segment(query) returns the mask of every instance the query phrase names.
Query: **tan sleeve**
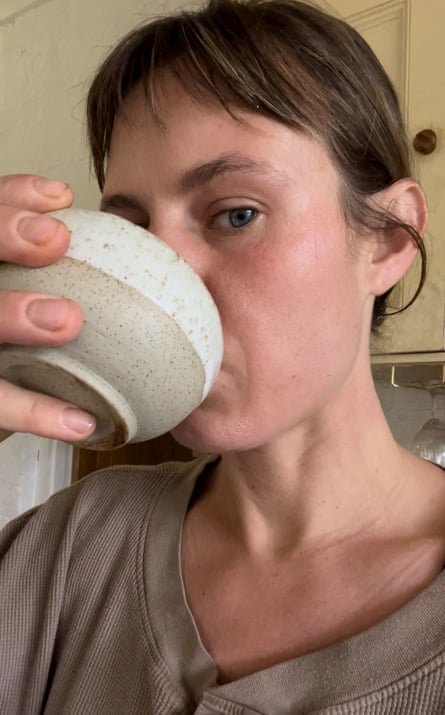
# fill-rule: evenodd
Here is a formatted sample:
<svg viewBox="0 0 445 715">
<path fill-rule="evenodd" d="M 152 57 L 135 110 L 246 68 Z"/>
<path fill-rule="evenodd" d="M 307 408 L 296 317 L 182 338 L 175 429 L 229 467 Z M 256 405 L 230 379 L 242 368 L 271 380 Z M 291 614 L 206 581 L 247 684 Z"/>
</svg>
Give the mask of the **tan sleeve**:
<svg viewBox="0 0 445 715">
<path fill-rule="evenodd" d="M 40 508 L 34 509 L 17 518 L 0 531 L 0 712 L 10 715 L 22 715 L 40 712 L 44 701 L 57 629 L 65 582 L 75 531 L 75 491 L 65 490 L 56 495 Z"/>
</svg>

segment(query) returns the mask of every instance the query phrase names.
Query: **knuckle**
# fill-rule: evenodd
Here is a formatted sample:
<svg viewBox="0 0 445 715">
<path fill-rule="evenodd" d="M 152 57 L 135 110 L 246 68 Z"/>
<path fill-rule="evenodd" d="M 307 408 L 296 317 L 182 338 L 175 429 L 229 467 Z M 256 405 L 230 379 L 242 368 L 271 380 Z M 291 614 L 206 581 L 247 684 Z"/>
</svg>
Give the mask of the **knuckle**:
<svg viewBox="0 0 445 715">
<path fill-rule="evenodd" d="M 9 174 L 11 175 L 5 175 L 0 177 L 0 183 L 2 190 L 7 191 L 9 191 L 16 185 L 19 175 L 15 175 Z"/>
<path fill-rule="evenodd" d="M 36 393 L 29 393 L 29 406 L 26 415 L 25 415 L 27 432 L 28 431 L 34 432 L 38 427 L 42 417 L 42 407 L 44 407 L 42 397 Z"/>
<path fill-rule="evenodd" d="M 0 191 L 8 196 L 13 194 L 18 191 L 24 192 L 30 189 L 35 178 L 35 176 L 30 174 L 8 174 L 0 177 Z"/>
<path fill-rule="evenodd" d="M 21 390 L 21 400 L 22 408 L 19 416 L 20 426 L 20 430 L 24 432 L 37 433 L 42 433 L 44 430 L 44 426 L 48 427 L 49 418 L 48 410 L 50 399 L 44 395 L 21 388 L 16 388 Z"/>
<path fill-rule="evenodd" d="M 41 344 L 35 335 L 39 331 L 30 322 L 27 316 L 27 306 L 33 300 L 40 297 L 40 294 L 29 293 L 21 291 L 1 291 L 0 296 L 1 309 L 0 312 L 0 344 L 8 343 L 24 345 L 35 344 Z"/>
<path fill-rule="evenodd" d="M 0 295 L 0 344 L 9 343 L 14 345 L 41 346 L 59 346 L 64 345 L 74 340 L 82 328 L 83 320 L 83 313 L 79 305 L 70 300 L 66 300 L 54 295 L 20 291 L 2 291 Z M 37 313 L 29 310 L 34 302 L 43 304 Z M 49 313 L 46 311 L 49 305 Z"/>
<path fill-rule="evenodd" d="M 12 337 L 11 333 L 17 331 L 19 324 L 23 322 L 23 318 L 25 311 L 25 302 L 24 297 L 20 292 L 6 291 L 2 291 L 0 294 L 1 307 L 0 316 L 0 344 L 4 342 L 8 342 L 8 338 Z"/>
<path fill-rule="evenodd" d="M 32 210 L 46 212 L 52 209 L 63 208 L 71 204 L 73 199 L 72 190 L 63 182 L 52 182 L 45 177 L 38 174 L 10 174 L 0 176 L 0 204 L 22 207 L 27 207 Z M 50 189 L 54 189 L 54 184 L 65 186 L 66 190 L 59 196 L 58 191 L 54 197 L 49 189 L 49 194 L 43 188 L 48 185 L 48 180 L 50 185 Z"/>
<path fill-rule="evenodd" d="M 1 206 L 0 209 L 1 231 L 2 238 L 5 234 L 8 239 L 12 237 L 15 232 L 15 227 L 18 220 L 17 211 L 9 207 Z"/>
<path fill-rule="evenodd" d="M 57 407 L 56 400 L 43 394 L 20 387 L 0 377 L 0 430 L 38 434 L 42 436 L 57 436 L 54 427 L 54 407 Z"/>
<path fill-rule="evenodd" d="M 12 207 L 0 205 L 0 260 L 6 261 L 26 266 L 44 266 L 59 259 L 68 249 L 70 241 L 70 234 L 64 223 L 55 219 L 53 233 L 45 226 L 41 230 L 37 225 L 37 231 L 41 232 L 41 238 L 37 233 L 37 240 L 27 239 L 21 234 L 21 223 L 23 219 L 39 219 L 42 214 L 24 209 L 16 209 Z M 49 230 L 47 239 L 44 232 Z"/>
</svg>

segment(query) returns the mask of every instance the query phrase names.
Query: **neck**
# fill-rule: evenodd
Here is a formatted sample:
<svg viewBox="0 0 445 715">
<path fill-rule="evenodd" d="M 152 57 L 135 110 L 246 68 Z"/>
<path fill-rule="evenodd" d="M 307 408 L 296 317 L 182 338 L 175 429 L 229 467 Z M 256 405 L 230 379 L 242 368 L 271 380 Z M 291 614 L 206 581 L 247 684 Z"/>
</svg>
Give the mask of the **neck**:
<svg viewBox="0 0 445 715">
<path fill-rule="evenodd" d="M 344 399 L 324 408 L 323 413 L 312 417 L 267 445 L 243 452 L 223 454 L 200 501 L 224 529 L 228 539 L 232 537 L 250 553 L 275 558 L 297 552 L 317 550 L 359 532 L 375 529 L 377 521 L 384 521 L 388 508 L 398 502 L 404 487 L 404 465 L 407 459 L 404 451 L 393 441 L 371 379 L 366 391 L 361 383 L 360 396 L 351 394 L 349 399 Z"/>
</svg>

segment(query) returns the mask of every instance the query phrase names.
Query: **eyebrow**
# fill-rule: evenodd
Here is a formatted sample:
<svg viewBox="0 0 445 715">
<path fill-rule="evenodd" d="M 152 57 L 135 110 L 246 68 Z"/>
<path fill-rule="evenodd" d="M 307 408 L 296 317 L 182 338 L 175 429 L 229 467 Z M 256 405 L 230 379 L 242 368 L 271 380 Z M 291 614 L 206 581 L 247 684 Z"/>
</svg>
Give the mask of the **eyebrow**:
<svg viewBox="0 0 445 715">
<path fill-rule="evenodd" d="M 286 173 L 278 170 L 267 162 L 260 162 L 236 153 L 222 155 L 217 158 L 204 163 L 200 163 L 187 170 L 180 178 L 176 187 L 177 193 L 187 193 L 205 186 L 218 176 L 229 173 L 258 173 L 262 175 L 266 174 L 283 183 L 289 179 Z M 106 210 L 110 208 L 120 208 L 141 209 L 143 204 L 134 196 L 119 193 L 103 197 L 101 203 L 101 210 Z"/>
<path fill-rule="evenodd" d="M 252 159 L 236 153 L 225 154 L 215 159 L 202 164 L 197 164 L 186 171 L 180 179 L 178 186 L 179 192 L 186 193 L 192 190 L 203 187 L 216 177 L 223 174 L 236 172 L 270 174 L 283 181 L 288 178 L 285 173 L 279 171 L 266 162 L 258 162 Z"/>
</svg>

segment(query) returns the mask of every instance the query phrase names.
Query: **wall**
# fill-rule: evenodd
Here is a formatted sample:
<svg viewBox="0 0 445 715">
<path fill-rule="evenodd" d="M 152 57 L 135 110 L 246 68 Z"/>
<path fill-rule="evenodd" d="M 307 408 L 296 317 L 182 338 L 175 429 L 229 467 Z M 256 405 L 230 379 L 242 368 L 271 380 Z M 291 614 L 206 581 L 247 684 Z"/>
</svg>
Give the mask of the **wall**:
<svg viewBox="0 0 445 715">
<path fill-rule="evenodd" d="M 15 173 L 40 173 L 52 178 L 59 178 L 69 182 L 75 193 L 76 205 L 85 208 L 97 208 L 99 195 L 90 173 L 86 144 L 84 116 L 84 101 L 88 85 L 98 64 L 119 37 L 154 12 L 161 13 L 174 7 L 176 3 L 135 0 L 12 0 L 0 0 L 0 174 Z M 0 444 L 0 526 L 11 517 L 46 498 L 51 492 L 70 482 L 71 447 L 32 436 L 15 435 Z"/>
<path fill-rule="evenodd" d="M 95 208 L 99 197 L 94 181 L 90 176 L 86 146 L 84 115 L 84 101 L 89 83 L 98 64 L 118 38 L 153 12 L 161 13 L 176 6 L 174 2 L 149 2 L 141 0 L 41 0 L 29 2 L 22 0 L 2 0 L 0 6 L 0 173 L 34 172 L 68 181 L 75 191 L 76 204 L 84 208 Z"/>
</svg>

